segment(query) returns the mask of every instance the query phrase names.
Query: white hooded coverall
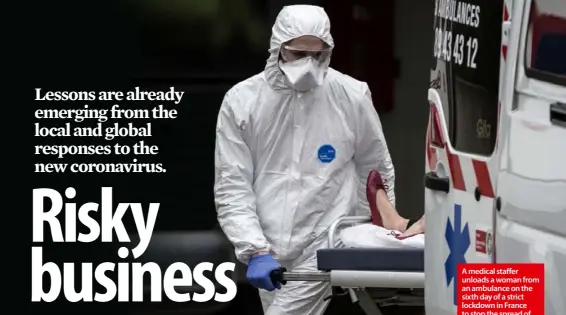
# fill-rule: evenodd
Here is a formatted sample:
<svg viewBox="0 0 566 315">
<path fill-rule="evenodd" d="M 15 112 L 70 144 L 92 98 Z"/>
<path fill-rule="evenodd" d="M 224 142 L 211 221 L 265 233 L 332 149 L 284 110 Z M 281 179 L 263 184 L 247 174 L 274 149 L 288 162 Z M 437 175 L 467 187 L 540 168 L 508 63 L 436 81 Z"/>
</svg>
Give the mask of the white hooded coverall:
<svg viewBox="0 0 566 315">
<path fill-rule="evenodd" d="M 220 109 L 217 122 L 215 160 L 216 175 L 214 189 L 218 220 L 222 229 L 234 246 L 238 259 L 247 264 L 251 255 L 258 251 L 268 251 L 289 271 L 317 272 L 316 250 L 327 247 L 325 232 L 334 221 L 342 216 L 370 214 L 365 192 L 366 179 L 371 169 L 378 169 L 388 187 L 389 200 L 394 204 L 394 170 L 378 116 L 373 106 L 368 85 L 330 68 L 328 59 L 320 63 L 326 73 L 323 85 L 306 92 L 298 92 L 292 89 L 279 67 L 279 52 L 284 43 L 304 35 L 313 35 L 323 40 L 332 49 L 334 45 L 328 16 L 321 7 L 306 5 L 295 5 L 283 8 L 275 22 L 269 50 L 270 56 L 263 72 L 237 84 L 227 92 Z M 289 282 L 279 290 L 271 292 L 259 290 L 265 313 L 290 315 L 323 314 L 328 304 L 322 299 L 331 293 L 330 284 L 317 282 Z"/>
</svg>

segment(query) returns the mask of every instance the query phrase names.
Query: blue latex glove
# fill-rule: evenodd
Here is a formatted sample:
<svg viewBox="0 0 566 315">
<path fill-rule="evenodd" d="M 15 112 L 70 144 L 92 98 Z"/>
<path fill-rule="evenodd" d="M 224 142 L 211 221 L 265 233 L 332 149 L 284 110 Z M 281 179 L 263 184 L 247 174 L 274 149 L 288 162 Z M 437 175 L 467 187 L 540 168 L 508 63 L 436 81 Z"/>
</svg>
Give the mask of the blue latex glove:
<svg viewBox="0 0 566 315">
<path fill-rule="evenodd" d="M 280 283 L 273 283 L 270 277 L 271 272 L 282 267 L 270 254 L 264 254 L 251 257 L 249 262 L 246 277 L 250 284 L 256 288 L 260 288 L 269 291 L 275 290 L 275 288 L 280 289 L 281 287 Z"/>
</svg>

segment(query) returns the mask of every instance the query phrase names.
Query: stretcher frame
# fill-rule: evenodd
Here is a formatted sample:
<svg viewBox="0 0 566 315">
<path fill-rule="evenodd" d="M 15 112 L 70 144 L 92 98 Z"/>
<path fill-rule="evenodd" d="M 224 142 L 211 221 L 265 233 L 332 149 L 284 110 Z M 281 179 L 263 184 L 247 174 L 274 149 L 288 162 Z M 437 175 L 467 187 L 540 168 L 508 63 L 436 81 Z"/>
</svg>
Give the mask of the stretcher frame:
<svg viewBox="0 0 566 315">
<path fill-rule="evenodd" d="M 382 315 L 381 307 L 392 305 L 409 306 L 424 306 L 424 294 L 420 296 L 411 292 L 424 289 L 424 272 L 378 271 L 354 270 L 335 270 L 305 273 L 301 272 L 287 272 L 282 269 L 279 274 L 273 274 L 274 280 L 284 284 L 288 281 L 318 281 L 329 282 L 333 288 L 338 287 L 344 289 L 350 297 L 353 303 L 358 304 L 367 315 Z M 338 230 L 345 225 L 354 225 L 372 222 L 370 216 L 347 216 L 340 218 L 331 224 L 327 232 L 329 250 L 337 247 L 336 236 Z M 403 288 L 408 294 L 400 296 L 397 291 Z M 378 292 L 371 292 L 376 288 Z"/>
</svg>

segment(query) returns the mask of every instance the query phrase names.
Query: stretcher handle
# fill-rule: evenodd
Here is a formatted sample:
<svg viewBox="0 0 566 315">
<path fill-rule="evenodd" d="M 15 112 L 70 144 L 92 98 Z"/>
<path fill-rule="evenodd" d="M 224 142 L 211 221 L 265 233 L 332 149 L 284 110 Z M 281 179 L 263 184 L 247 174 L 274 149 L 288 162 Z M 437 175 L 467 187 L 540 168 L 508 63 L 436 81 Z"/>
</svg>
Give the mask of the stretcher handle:
<svg viewBox="0 0 566 315">
<path fill-rule="evenodd" d="M 274 285 L 275 284 L 280 283 L 280 284 L 285 285 L 287 282 L 283 277 L 284 272 L 288 271 L 286 269 L 286 268 L 281 267 L 281 268 L 273 270 L 270 274 L 270 278 Z"/>
</svg>

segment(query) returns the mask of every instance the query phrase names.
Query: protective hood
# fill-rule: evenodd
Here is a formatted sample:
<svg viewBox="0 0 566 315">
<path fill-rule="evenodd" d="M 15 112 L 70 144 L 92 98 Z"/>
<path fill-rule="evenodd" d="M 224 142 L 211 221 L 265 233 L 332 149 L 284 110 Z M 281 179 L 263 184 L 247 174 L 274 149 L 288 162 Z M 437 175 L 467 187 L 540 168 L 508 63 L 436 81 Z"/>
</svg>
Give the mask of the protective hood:
<svg viewBox="0 0 566 315">
<path fill-rule="evenodd" d="M 270 56 L 267 61 L 265 69 L 265 76 L 271 87 L 275 90 L 287 90 L 292 89 L 288 83 L 284 74 L 279 67 L 279 60 L 280 50 L 283 44 L 289 41 L 302 36 L 309 35 L 318 37 L 328 45 L 330 49 L 334 49 L 334 42 L 330 32 L 330 22 L 328 16 L 322 7 L 307 5 L 293 5 L 291 6 L 285 6 L 278 15 L 272 29 L 272 35 L 270 43 Z M 319 65 L 325 69 L 326 76 L 330 61 L 330 56 Z"/>
</svg>

